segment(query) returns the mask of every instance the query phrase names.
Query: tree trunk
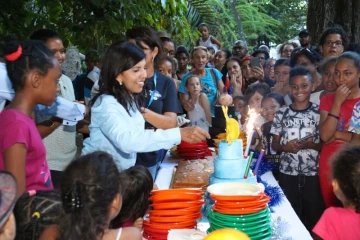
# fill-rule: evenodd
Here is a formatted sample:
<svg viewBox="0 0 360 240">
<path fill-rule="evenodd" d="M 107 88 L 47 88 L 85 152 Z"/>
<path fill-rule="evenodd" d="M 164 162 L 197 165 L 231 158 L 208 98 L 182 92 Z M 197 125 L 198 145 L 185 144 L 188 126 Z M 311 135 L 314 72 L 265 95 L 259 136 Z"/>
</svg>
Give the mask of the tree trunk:
<svg viewBox="0 0 360 240">
<path fill-rule="evenodd" d="M 229 5 L 233 12 L 235 21 L 236 23 L 239 34 L 240 39 L 235 39 L 235 41 L 240 40 L 245 41 L 246 43 L 245 35 L 243 31 L 241 19 L 236 8 L 235 0 L 227 0 L 229 1 Z"/>
<path fill-rule="evenodd" d="M 354 42 L 359 43 L 360 41 L 360 0 L 309 0 L 308 6 L 307 27 L 311 33 L 312 39 L 313 44 L 317 45 L 321 34 L 326 28 L 331 27 L 338 25 L 342 26 L 345 31 L 348 35 L 350 42 Z"/>
</svg>

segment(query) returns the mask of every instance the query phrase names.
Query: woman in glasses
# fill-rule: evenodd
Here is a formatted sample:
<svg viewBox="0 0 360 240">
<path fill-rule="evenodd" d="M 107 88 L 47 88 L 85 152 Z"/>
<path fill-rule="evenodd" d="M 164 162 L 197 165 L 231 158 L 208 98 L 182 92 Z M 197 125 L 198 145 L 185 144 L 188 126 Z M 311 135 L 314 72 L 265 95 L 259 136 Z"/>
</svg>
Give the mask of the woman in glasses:
<svg viewBox="0 0 360 240">
<path fill-rule="evenodd" d="M 346 34 L 342 28 L 327 28 L 322 34 L 319 41 L 319 49 L 324 59 L 326 59 L 332 57 L 337 57 L 347 49 L 348 42 Z"/>
<path fill-rule="evenodd" d="M 288 42 L 288 41 L 279 46 L 279 52 L 280 58 L 286 58 L 290 59 L 292 51 L 296 48 L 299 47 L 296 43 L 292 42 Z"/>
</svg>

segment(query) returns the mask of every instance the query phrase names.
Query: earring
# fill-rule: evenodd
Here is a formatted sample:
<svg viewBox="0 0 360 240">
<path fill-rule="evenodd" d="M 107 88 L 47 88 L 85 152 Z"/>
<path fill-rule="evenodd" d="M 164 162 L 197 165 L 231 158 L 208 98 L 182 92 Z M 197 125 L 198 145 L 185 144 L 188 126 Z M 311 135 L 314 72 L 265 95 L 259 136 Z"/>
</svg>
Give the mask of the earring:
<svg viewBox="0 0 360 240">
<path fill-rule="evenodd" d="M 120 81 L 119 83 L 121 87 L 123 85 L 124 84 Z"/>
</svg>

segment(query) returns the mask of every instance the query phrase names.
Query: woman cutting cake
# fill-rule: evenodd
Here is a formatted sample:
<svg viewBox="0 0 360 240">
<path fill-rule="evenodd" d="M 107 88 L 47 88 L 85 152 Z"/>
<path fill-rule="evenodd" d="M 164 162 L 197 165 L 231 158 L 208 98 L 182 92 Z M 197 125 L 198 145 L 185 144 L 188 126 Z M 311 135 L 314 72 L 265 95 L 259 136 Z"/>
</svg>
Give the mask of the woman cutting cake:
<svg viewBox="0 0 360 240">
<path fill-rule="evenodd" d="M 210 136 L 204 131 L 197 127 L 179 128 L 174 128 L 166 130 L 157 129 L 156 131 L 143 129 L 146 118 L 146 110 L 140 106 L 142 101 L 140 93 L 142 91 L 146 77 L 146 65 L 144 52 L 134 44 L 129 42 L 118 42 L 111 45 L 105 54 L 100 78 L 100 87 L 99 94 L 92 100 L 90 133 L 90 137 L 84 141 L 83 155 L 94 151 L 101 150 L 106 151 L 112 154 L 119 170 L 129 168 L 135 164 L 136 156 L 136 152 L 147 152 L 162 149 L 168 149 L 175 145 L 179 144 L 181 140 L 191 143 L 199 142 Z"/>
</svg>

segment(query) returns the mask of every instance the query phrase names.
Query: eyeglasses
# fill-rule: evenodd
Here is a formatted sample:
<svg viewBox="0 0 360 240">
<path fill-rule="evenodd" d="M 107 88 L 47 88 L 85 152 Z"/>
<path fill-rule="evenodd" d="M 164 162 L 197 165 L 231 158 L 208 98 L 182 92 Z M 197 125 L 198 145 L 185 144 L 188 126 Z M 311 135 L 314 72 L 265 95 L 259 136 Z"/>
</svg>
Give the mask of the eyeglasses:
<svg viewBox="0 0 360 240">
<path fill-rule="evenodd" d="M 334 47 L 339 47 L 343 45 L 342 42 L 343 41 L 339 41 L 331 42 L 333 41 L 329 41 L 325 42 L 325 46 L 326 45 L 329 47 L 336 46 Z"/>
<path fill-rule="evenodd" d="M 274 65 L 271 65 L 267 64 L 266 66 L 265 64 L 265 68 L 270 69 L 274 69 Z"/>
</svg>

